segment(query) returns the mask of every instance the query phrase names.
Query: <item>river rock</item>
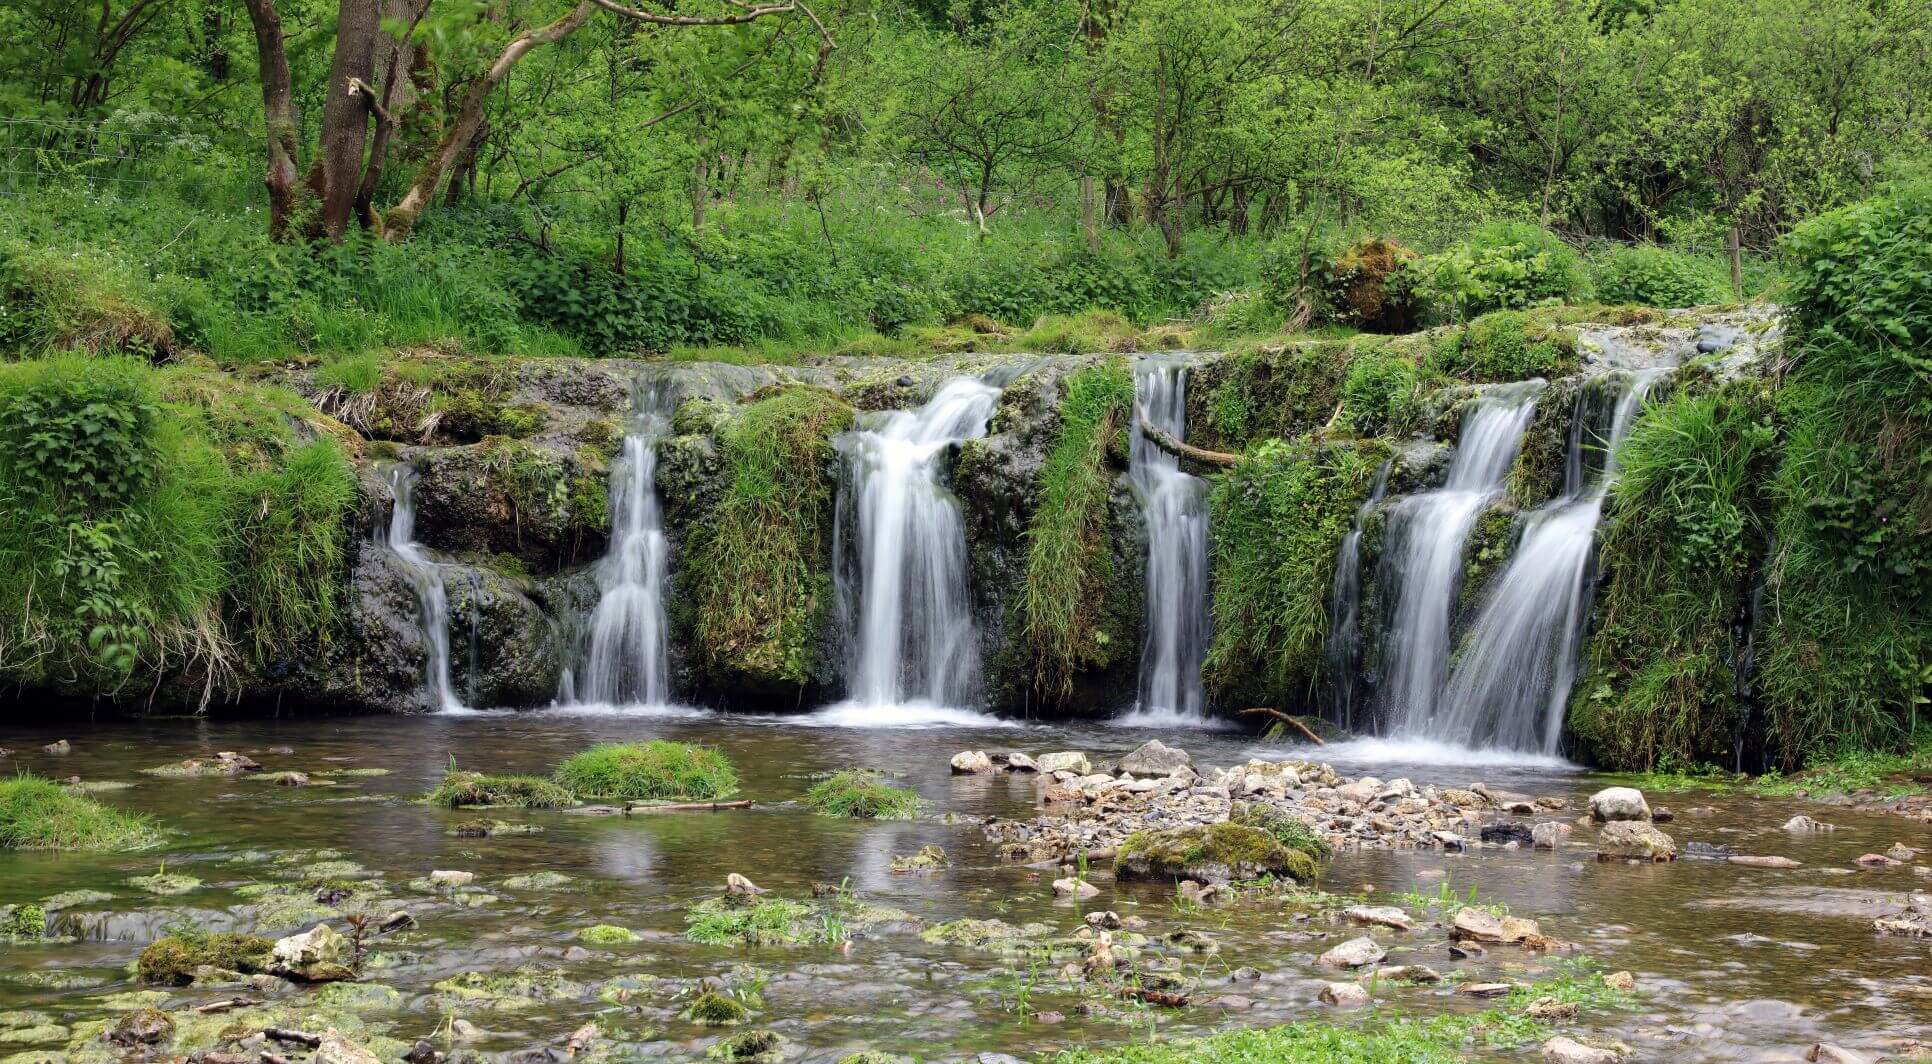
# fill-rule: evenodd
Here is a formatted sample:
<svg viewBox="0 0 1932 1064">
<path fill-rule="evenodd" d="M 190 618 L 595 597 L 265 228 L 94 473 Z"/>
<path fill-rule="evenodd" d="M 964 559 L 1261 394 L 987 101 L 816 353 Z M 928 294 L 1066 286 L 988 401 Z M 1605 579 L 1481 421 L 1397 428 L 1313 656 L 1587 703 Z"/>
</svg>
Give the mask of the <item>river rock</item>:
<svg viewBox="0 0 1932 1064">
<path fill-rule="evenodd" d="M 1887 850 L 1885 855 L 1894 860 L 1902 863 L 1914 860 L 1917 856 L 1919 851 L 1900 842 L 1895 844 Z"/>
<path fill-rule="evenodd" d="M 51 743 L 45 744 L 42 748 L 45 753 L 53 755 L 65 755 L 71 752 L 71 744 L 65 738 Z"/>
<path fill-rule="evenodd" d="M 174 1033 L 175 1023 L 164 1013 L 152 1007 L 137 1009 L 127 1014 L 104 1035 L 108 1041 L 120 1046 L 155 1045 L 165 1041 Z"/>
<path fill-rule="evenodd" d="M 1355 924 L 1382 926 L 1398 930 L 1410 930 L 1414 926 L 1405 910 L 1391 906 L 1353 906 L 1344 911 L 1344 916 Z"/>
<path fill-rule="evenodd" d="M 1015 751 L 1004 755 L 1004 770 L 1012 772 L 1034 773 L 1040 771 L 1039 767 L 1032 757 L 1024 753 Z"/>
<path fill-rule="evenodd" d="M 1471 940 L 1487 943 L 1508 943 L 1521 941 L 1527 937 L 1541 934 L 1536 921 L 1514 917 L 1500 917 L 1486 910 L 1473 906 L 1466 906 L 1457 912 L 1451 927 L 1451 938 L 1455 940 Z"/>
<path fill-rule="evenodd" d="M 1728 857 L 1728 863 L 1749 867 L 1776 869 L 1786 869 L 1800 867 L 1802 862 L 1780 856 L 1736 855 Z"/>
<path fill-rule="evenodd" d="M 1434 970 L 1424 965 L 1400 965 L 1380 969 L 1365 978 L 1373 978 L 1386 981 L 1430 985 L 1440 984 L 1442 976 Z"/>
<path fill-rule="evenodd" d="M 1319 963 L 1325 966 L 1341 968 L 1356 968 L 1379 962 L 1387 956 L 1386 951 L 1370 937 L 1362 936 L 1345 942 L 1328 950 L 1320 956 Z"/>
<path fill-rule="evenodd" d="M 1216 884 L 1273 874 L 1301 881 L 1314 878 L 1315 864 L 1307 855 L 1287 848 L 1266 831 L 1241 824 L 1221 823 L 1138 832 L 1123 841 L 1116 853 L 1115 872 L 1120 878 L 1172 878 Z"/>
<path fill-rule="evenodd" d="M 1812 1064 L 1870 1064 L 1870 1058 L 1864 1055 L 1830 1043 L 1815 1043 L 1807 1052 L 1804 1059 Z"/>
<path fill-rule="evenodd" d="M 1099 889 L 1086 881 L 1077 877 L 1067 877 L 1053 881 L 1052 886 L 1055 896 L 1068 897 L 1074 897 L 1080 899 L 1090 898 L 1100 893 Z"/>
<path fill-rule="evenodd" d="M 1356 1007 L 1366 1005 L 1370 1002 L 1370 995 L 1360 984 L 1349 982 L 1328 983 L 1320 992 L 1319 999 L 1322 1003 L 1338 1007 Z"/>
<path fill-rule="evenodd" d="M 1635 788 L 1623 787 L 1610 787 L 1595 793 L 1590 800 L 1590 815 L 1596 822 L 1647 821 L 1651 820 L 1651 811 L 1642 793 Z"/>
<path fill-rule="evenodd" d="M 321 1042 L 308 1064 L 384 1064 L 382 1058 L 344 1037 L 335 1028 L 330 1028 L 323 1034 Z"/>
<path fill-rule="evenodd" d="M 282 938 L 275 943 L 270 954 L 269 969 L 278 975 L 306 982 L 329 982 L 355 979 L 349 965 L 353 959 L 351 943 L 326 924 L 319 924 L 308 932 Z"/>
<path fill-rule="evenodd" d="M 466 886 L 474 882 L 475 874 L 467 871 L 453 870 L 432 870 L 428 877 L 428 882 L 433 886 L 451 888 Z"/>
<path fill-rule="evenodd" d="M 1885 854 L 1868 853 L 1856 858 L 1855 862 L 1861 866 L 1877 868 L 1898 866 L 1901 862 Z"/>
<path fill-rule="evenodd" d="M 1497 845 L 1512 843 L 1523 845 L 1532 844 L 1534 840 L 1533 829 L 1528 825 L 1515 821 L 1500 821 L 1481 826 L 1479 836 L 1482 842 Z"/>
<path fill-rule="evenodd" d="M 1070 772 L 1082 777 L 1091 774 L 1092 770 L 1090 761 L 1086 753 L 1075 751 L 1059 751 L 1040 755 L 1036 760 L 1039 770 L 1047 773 Z"/>
<path fill-rule="evenodd" d="M 1621 820 L 1605 824 L 1598 837 L 1598 858 L 1633 858 L 1657 861 L 1667 861 L 1675 858 L 1677 850 L 1675 842 L 1669 835 L 1646 822 Z"/>
<path fill-rule="evenodd" d="M 1565 1036 L 1558 1035 L 1548 1040 L 1541 1048 L 1541 1059 L 1552 1064 L 1620 1064 L 1628 1058 L 1628 1050 L 1620 1045 L 1610 1048 L 1588 1045 Z"/>
<path fill-rule="evenodd" d="M 1168 746 L 1158 740 L 1150 740 L 1122 758 L 1119 764 L 1119 771 L 1125 774 L 1153 777 L 1173 775 L 1183 769 L 1191 767 L 1191 757 L 1183 750 Z"/>
<path fill-rule="evenodd" d="M 1555 850 L 1573 833 L 1573 826 L 1567 822 L 1547 821 L 1533 825 L 1531 832 L 1532 844 L 1536 849 Z"/>
<path fill-rule="evenodd" d="M 1631 972 L 1621 970 L 1604 976 L 1604 984 L 1611 989 L 1626 993 L 1635 992 L 1636 982 Z"/>
<path fill-rule="evenodd" d="M 1830 831 L 1835 830 L 1835 825 L 1822 822 L 1802 814 L 1793 816 L 1782 825 L 1784 831 L 1802 833 L 1809 832 Z"/>
<path fill-rule="evenodd" d="M 985 751 L 963 751 L 953 755 L 950 762 L 952 773 L 957 774 L 980 774 L 992 772 L 994 767 L 990 758 Z"/>
</svg>

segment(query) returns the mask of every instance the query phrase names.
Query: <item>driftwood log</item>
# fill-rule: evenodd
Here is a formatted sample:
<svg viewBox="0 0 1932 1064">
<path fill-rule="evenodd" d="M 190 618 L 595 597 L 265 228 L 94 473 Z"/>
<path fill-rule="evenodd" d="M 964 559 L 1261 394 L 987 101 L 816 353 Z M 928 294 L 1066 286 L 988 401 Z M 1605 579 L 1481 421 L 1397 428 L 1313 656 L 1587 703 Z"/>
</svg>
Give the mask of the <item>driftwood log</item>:
<svg viewBox="0 0 1932 1064">
<path fill-rule="evenodd" d="M 1144 407 L 1137 406 L 1137 418 L 1140 431 L 1158 448 L 1179 458 L 1193 460 L 1223 468 L 1235 466 L 1242 459 L 1239 455 L 1209 450 L 1189 445 L 1154 425 L 1148 417 Z"/>
<path fill-rule="evenodd" d="M 1325 741 L 1298 719 L 1274 709 L 1266 707 L 1257 707 L 1240 711 L 1240 715 L 1252 715 L 1257 714 L 1269 716 L 1292 725 L 1311 741 L 1318 745 L 1326 745 Z"/>
</svg>

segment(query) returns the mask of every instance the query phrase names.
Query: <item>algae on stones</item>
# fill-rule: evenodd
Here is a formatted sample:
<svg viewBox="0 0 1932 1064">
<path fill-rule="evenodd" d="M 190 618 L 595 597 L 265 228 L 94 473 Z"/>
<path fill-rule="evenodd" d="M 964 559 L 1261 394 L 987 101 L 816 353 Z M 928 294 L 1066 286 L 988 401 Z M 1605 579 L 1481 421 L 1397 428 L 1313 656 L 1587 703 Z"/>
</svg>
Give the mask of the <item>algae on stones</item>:
<svg viewBox="0 0 1932 1064">
<path fill-rule="evenodd" d="M 143 950 L 137 961 L 137 970 L 143 981 L 167 985 L 186 985 L 193 981 L 195 970 L 204 966 L 224 971 L 252 973 L 264 970 L 274 942 L 258 936 L 225 932 L 208 934 L 185 932 L 158 939 Z"/>
<path fill-rule="evenodd" d="M 1116 851 L 1115 872 L 1119 878 L 1152 878 L 1195 879 L 1210 882 L 1227 882 L 1253 879 L 1266 875 L 1286 876 L 1299 881 L 1311 881 L 1319 874 L 1315 859 L 1306 852 L 1288 848 L 1266 829 L 1226 822 L 1214 824 L 1136 832 L 1123 841 Z"/>
</svg>

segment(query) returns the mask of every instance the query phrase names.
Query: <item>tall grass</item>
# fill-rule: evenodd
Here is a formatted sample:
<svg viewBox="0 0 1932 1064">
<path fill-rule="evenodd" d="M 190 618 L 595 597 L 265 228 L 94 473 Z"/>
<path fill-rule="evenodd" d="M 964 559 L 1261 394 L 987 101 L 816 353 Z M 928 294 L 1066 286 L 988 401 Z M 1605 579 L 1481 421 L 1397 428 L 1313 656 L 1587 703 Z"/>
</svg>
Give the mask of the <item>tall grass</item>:
<svg viewBox="0 0 1932 1064">
<path fill-rule="evenodd" d="M 0 849 L 105 850 L 128 850 L 152 845 L 158 841 L 158 834 L 148 818 L 119 812 L 84 796 L 69 791 L 50 780 L 24 775 L 0 782 Z"/>
</svg>

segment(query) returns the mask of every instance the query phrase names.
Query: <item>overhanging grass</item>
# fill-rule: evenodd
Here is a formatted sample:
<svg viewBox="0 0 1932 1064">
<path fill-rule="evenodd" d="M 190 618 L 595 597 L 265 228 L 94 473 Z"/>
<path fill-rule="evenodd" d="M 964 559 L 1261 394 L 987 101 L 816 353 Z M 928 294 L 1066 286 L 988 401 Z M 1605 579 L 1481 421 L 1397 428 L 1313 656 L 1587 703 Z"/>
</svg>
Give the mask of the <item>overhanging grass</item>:
<svg viewBox="0 0 1932 1064">
<path fill-rule="evenodd" d="M 149 818 L 120 812 L 68 790 L 49 780 L 24 775 L 0 783 L 0 849 L 92 850 L 97 851 L 130 850 L 152 845 L 160 839 Z"/>
<path fill-rule="evenodd" d="M 862 770 L 844 770 L 812 786 L 804 797 L 804 803 L 822 815 L 857 819 L 910 820 L 917 817 L 925 803 L 914 791 L 887 784 L 877 772 Z"/>
<path fill-rule="evenodd" d="M 739 780 L 729 760 L 720 751 L 689 744 L 654 739 L 644 743 L 599 745 L 569 758 L 555 771 L 555 782 L 582 798 L 633 801 L 670 800 L 713 800 L 735 793 Z"/>
<path fill-rule="evenodd" d="M 821 389 L 798 387 L 777 392 L 739 409 L 720 431 L 718 440 L 725 481 L 721 501 L 691 532 L 683 571 L 691 575 L 696 651 L 712 669 L 777 681 L 807 683 L 817 668 L 816 638 L 830 605 L 829 551 L 834 486 L 832 438 L 852 425 L 853 409 L 837 396 Z"/>
<path fill-rule="evenodd" d="M 1033 658 L 1035 687 L 1053 697 L 1070 695 L 1075 674 L 1085 666 L 1104 664 L 1119 648 L 1102 626 L 1112 565 L 1108 535 L 1110 500 L 1115 471 L 1108 456 L 1122 457 L 1134 417 L 1134 375 L 1123 361 L 1111 361 L 1074 373 L 1067 381 L 1058 436 L 1042 470 L 1039 500 L 1027 531 L 1028 551 L 1020 604 L 1021 630 Z"/>
<path fill-rule="evenodd" d="M 558 784 L 541 778 L 528 776 L 503 776 L 453 770 L 446 773 L 439 785 L 422 799 L 428 803 L 449 808 L 482 807 L 503 807 L 533 809 L 563 808 L 576 804 L 571 792 Z"/>
</svg>

